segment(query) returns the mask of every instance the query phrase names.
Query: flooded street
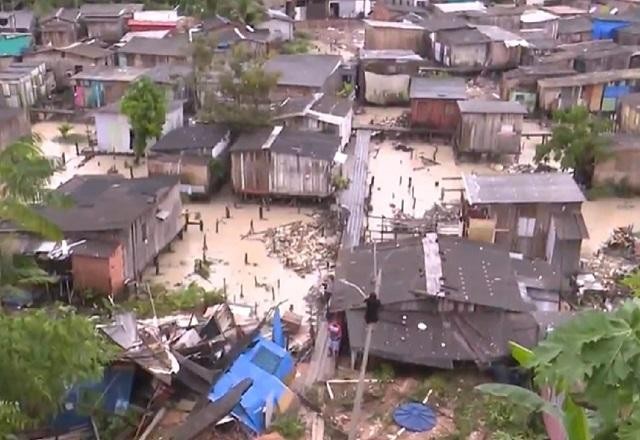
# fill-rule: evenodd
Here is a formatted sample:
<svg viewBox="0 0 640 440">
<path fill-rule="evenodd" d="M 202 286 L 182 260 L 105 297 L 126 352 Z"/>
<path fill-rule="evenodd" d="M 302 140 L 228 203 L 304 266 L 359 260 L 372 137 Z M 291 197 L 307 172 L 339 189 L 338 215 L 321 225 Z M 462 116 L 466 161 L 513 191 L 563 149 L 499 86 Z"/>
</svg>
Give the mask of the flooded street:
<svg viewBox="0 0 640 440">
<path fill-rule="evenodd" d="M 262 234 L 246 237 L 252 221 L 256 232 L 297 221 L 310 222 L 313 209 L 309 206 L 301 209 L 284 205 L 272 205 L 260 221 L 257 204 L 240 202 L 227 187 L 208 202 L 184 202 L 184 208 L 192 219 L 203 219 L 204 232 L 196 226 L 190 226 L 183 239 L 174 241 L 171 251 L 159 256 L 160 272 L 157 276 L 153 267 L 147 269 L 143 278 L 151 283 L 160 283 L 170 288 L 186 285 L 194 280 L 206 287 L 226 289 L 230 301 L 257 307 L 259 316 L 275 303 L 284 301 L 287 308 L 292 304 L 295 311 L 305 314 L 304 297 L 320 276 L 317 270 L 303 276 L 284 266 L 276 256 L 269 256 Z M 462 188 L 460 178 L 463 173 L 485 174 L 503 172 L 504 166 L 480 162 L 457 162 L 450 145 L 430 143 L 414 139 L 391 139 L 371 139 L 369 163 L 369 181 L 374 177 L 369 228 L 373 230 L 379 229 L 376 218 L 396 216 L 402 210 L 403 216 L 419 218 L 435 204 L 442 201 L 442 188 Z M 50 185 L 55 188 L 76 175 L 105 174 L 113 167 L 124 177 L 146 177 L 147 171 L 145 160 L 131 170 L 134 157 L 102 155 L 88 159 L 77 155 L 75 145 L 58 143 L 60 123 L 44 122 L 33 125 L 33 129 L 42 139 L 42 150 L 46 156 L 66 157 L 66 167 L 54 176 Z M 640 202 L 632 199 L 606 199 L 586 202 L 583 209 L 590 236 L 583 244 L 583 255 L 593 254 L 614 228 L 631 224 L 640 216 Z M 356 118 L 361 124 L 378 123 L 399 117 L 407 108 L 370 108 Z M 208 281 L 194 274 L 194 260 L 202 258 L 205 235 L 207 260 L 212 262 Z M 523 150 L 518 163 L 532 163 L 537 139 L 523 138 Z M 72 132 L 86 139 L 87 125 L 74 123 Z M 540 133 L 543 129 L 536 123 L 526 122 L 524 133 Z M 445 192 L 444 202 L 459 201 L 459 191 Z M 225 219 L 225 207 L 230 209 L 231 219 Z M 78 146 L 81 151 L 87 146 L 86 141 Z M 249 261 L 245 265 L 245 253 Z"/>
<path fill-rule="evenodd" d="M 153 267 L 147 269 L 144 279 L 152 283 L 161 283 L 169 287 L 186 285 L 193 280 L 205 287 L 222 288 L 225 284 L 229 301 L 253 306 L 257 303 L 259 316 L 275 303 L 286 301 L 283 307 L 293 306 L 296 312 L 304 314 L 305 310 L 304 298 L 310 287 L 317 282 L 317 274 L 311 274 L 303 278 L 284 266 L 277 258 L 268 256 L 266 246 L 258 234 L 242 239 L 249 231 L 253 220 L 255 233 L 297 220 L 309 221 L 310 208 L 299 210 L 293 207 L 273 205 L 264 214 L 264 220 L 259 220 L 258 205 L 249 203 L 233 205 L 237 200 L 228 186 L 220 193 L 216 194 L 210 202 L 183 204 L 191 218 L 202 218 L 204 222 L 204 232 L 200 232 L 198 226 L 190 226 L 183 239 L 173 242 L 172 251 L 160 255 L 160 274 L 156 275 Z M 211 263 L 209 281 L 194 274 L 194 260 L 202 257 L 205 234 L 207 247 L 206 256 Z M 225 207 L 229 207 L 231 218 L 225 219 Z M 216 234 L 216 219 L 220 220 Z M 249 263 L 245 265 L 245 253 Z"/>
</svg>

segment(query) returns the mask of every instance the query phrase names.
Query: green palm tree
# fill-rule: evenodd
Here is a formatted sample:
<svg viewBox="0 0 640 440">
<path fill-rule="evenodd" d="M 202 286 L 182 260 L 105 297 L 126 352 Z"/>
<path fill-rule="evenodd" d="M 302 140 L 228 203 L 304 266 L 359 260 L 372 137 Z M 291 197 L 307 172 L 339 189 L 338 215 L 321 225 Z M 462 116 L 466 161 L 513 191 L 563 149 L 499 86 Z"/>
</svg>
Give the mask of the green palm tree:
<svg viewBox="0 0 640 440">
<path fill-rule="evenodd" d="M 34 135 L 16 141 L 0 152 L 0 222 L 11 222 L 17 229 L 27 231 L 54 240 L 62 240 L 62 233 L 58 227 L 44 217 L 35 209 L 34 205 L 67 206 L 67 200 L 52 191 L 48 186 L 49 181 L 54 172 L 54 164 L 43 155 L 39 147 L 40 139 Z M 0 294 L 22 291 L 23 286 L 44 283 L 54 281 L 46 272 L 39 268 L 33 259 L 18 255 L 13 247 L 10 239 L 5 239 L 0 244 Z"/>
</svg>

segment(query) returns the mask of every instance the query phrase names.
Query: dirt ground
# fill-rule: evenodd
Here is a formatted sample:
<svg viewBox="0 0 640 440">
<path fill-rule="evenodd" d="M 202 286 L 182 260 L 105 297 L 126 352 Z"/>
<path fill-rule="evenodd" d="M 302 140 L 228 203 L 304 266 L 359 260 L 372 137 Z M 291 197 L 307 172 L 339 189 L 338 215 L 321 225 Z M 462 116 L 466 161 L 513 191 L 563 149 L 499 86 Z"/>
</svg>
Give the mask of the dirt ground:
<svg viewBox="0 0 640 440">
<path fill-rule="evenodd" d="M 333 23 L 333 26 L 327 26 L 304 30 L 312 37 L 313 52 L 327 54 L 340 54 L 345 61 L 353 58 L 364 45 L 364 25 L 362 21 L 356 21 L 346 20 L 341 22 Z"/>
</svg>

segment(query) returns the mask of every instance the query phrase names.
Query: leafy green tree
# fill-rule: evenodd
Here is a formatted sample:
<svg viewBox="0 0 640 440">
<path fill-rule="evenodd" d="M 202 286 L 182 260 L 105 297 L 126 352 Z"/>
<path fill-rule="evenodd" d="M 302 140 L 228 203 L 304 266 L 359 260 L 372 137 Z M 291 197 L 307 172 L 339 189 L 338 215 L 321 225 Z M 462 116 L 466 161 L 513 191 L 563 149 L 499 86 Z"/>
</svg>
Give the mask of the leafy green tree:
<svg viewBox="0 0 640 440">
<path fill-rule="evenodd" d="M 271 121 L 270 94 L 277 84 L 278 75 L 267 72 L 263 69 L 263 60 L 258 59 L 236 47 L 232 50 L 232 54 L 227 64 L 220 66 L 216 66 L 217 71 L 214 72 L 218 82 L 216 93 L 206 94 L 200 114 L 201 119 L 218 122 L 225 123 L 238 130 L 250 127 L 267 125 Z"/>
<path fill-rule="evenodd" d="M 264 19 L 265 11 L 265 7 L 261 0 L 223 0 L 218 4 L 219 12 L 223 15 L 231 19 L 253 27 Z"/>
<path fill-rule="evenodd" d="M 539 144 L 536 149 L 535 161 L 539 162 L 558 161 L 563 170 L 572 169 L 576 182 L 590 188 L 596 163 L 606 158 L 608 154 L 607 147 L 609 143 L 607 139 L 603 134 L 610 130 L 611 126 L 610 121 L 591 114 L 585 106 L 577 106 L 566 110 L 560 110 L 554 113 L 553 118 L 554 123 L 551 136 L 547 143 Z"/>
<path fill-rule="evenodd" d="M 49 188 L 49 181 L 54 172 L 54 166 L 52 162 L 44 157 L 39 147 L 40 140 L 36 135 L 23 138 L 11 144 L 0 152 L 0 219 L 14 223 L 22 229 L 56 240 L 62 239 L 62 235 L 58 227 L 52 224 L 31 207 L 34 203 L 59 206 L 64 206 L 67 201 Z"/>
<path fill-rule="evenodd" d="M 519 362 L 534 371 L 534 383 L 540 388 L 550 387 L 563 396 L 563 406 L 551 404 L 529 390 L 515 386 L 499 384 L 488 384 L 478 387 L 483 391 L 510 399 L 512 403 L 524 406 L 531 411 L 546 411 L 562 421 L 569 440 L 631 440 L 640 438 L 640 301 L 634 300 L 625 303 L 613 312 L 585 311 L 556 329 L 529 354 L 525 350 L 519 349 L 516 356 Z"/>
<path fill-rule="evenodd" d="M 104 366 L 110 359 L 112 352 L 109 345 L 97 332 L 91 321 L 67 308 L 60 308 L 55 310 L 39 310 L 23 312 L 18 314 L 0 314 L 0 378 L 0 438 L 6 438 L 25 429 L 36 427 L 45 422 L 58 412 L 70 385 L 100 378 Z"/>
<path fill-rule="evenodd" d="M 130 85 L 122 99 L 120 108 L 122 113 L 127 116 L 133 132 L 133 136 L 135 159 L 135 163 L 138 164 L 141 158 L 145 153 L 148 141 L 153 138 L 159 138 L 162 133 L 162 129 L 166 119 L 166 107 L 167 109 L 166 97 L 162 88 L 154 83 L 147 77 L 143 77 Z"/>
</svg>

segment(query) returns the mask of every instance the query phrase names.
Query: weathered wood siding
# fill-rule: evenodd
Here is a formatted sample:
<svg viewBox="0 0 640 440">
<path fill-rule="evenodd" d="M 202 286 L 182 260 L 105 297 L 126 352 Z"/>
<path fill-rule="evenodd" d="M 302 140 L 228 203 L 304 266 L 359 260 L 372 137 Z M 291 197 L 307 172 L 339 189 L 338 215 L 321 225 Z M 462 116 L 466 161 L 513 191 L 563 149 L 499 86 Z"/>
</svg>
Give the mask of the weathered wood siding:
<svg viewBox="0 0 640 440">
<path fill-rule="evenodd" d="M 56 84 L 58 88 L 68 87 L 71 83 L 70 77 L 69 73 L 74 74 L 77 67 L 81 70 L 92 67 L 103 66 L 114 66 L 114 56 L 110 56 L 100 59 L 94 59 L 83 57 L 68 53 L 64 54 L 64 58 L 62 52 L 54 51 L 44 51 L 42 52 L 36 52 L 25 54 L 23 57 L 25 61 L 33 61 L 44 62 L 48 68 L 54 73 Z"/>
<path fill-rule="evenodd" d="M 148 54 L 120 54 L 118 55 L 120 67 L 154 67 L 160 65 L 190 65 L 191 62 L 188 54 L 179 57 Z"/>
<path fill-rule="evenodd" d="M 622 102 L 619 107 L 617 115 L 618 119 L 619 129 L 623 132 L 636 134 L 640 134 L 640 110 L 635 103 L 630 104 Z"/>
<path fill-rule="evenodd" d="M 112 255 L 108 257 L 95 257 L 83 255 L 72 254 L 72 272 L 74 289 L 90 289 L 103 294 L 115 294 L 119 293 L 123 290 L 125 281 L 124 270 L 124 262 L 122 245 L 118 245 Z"/>
<path fill-rule="evenodd" d="M 631 187 L 635 189 L 640 189 L 640 173 L 637 171 L 640 170 L 640 147 L 639 149 L 615 150 L 610 157 L 603 161 L 596 164 L 593 180 L 595 185 L 601 185 L 609 183 L 617 183 L 624 182 Z"/>
<path fill-rule="evenodd" d="M 325 197 L 331 195 L 331 163 L 326 161 L 288 154 L 277 154 L 267 151 L 241 151 L 232 153 L 231 175 L 233 188 L 236 193 L 250 195 L 290 196 L 311 197 Z"/>
<path fill-rule="evenodd" d="M 449 45 L 443 44 L 442 64 L 451 67 L 473 67 L 484 66 L 487 60 L 488 54 L 488 45 L 483 43 L 481 44 L 457 45 Z"/>
<path fill-rule="evenodd" d="M 459 113 L 457 104 L 455 100 L 437 99 L 411 99 L 411 123 L 414 125 L 419 125 L 439 130 L 454 131 L 459 121 Z"/>
<path fill-rule="evenodd" d="M 546 258 L 546 244 L 552 215 L 557 213 L 570 212 L 580 213 L 581 209 L 581 203 L 555 204 L 536 203 L 538 204 L 495 204 L 482 206 L 488 210 L 489 217 L 496 219 L 495 243 L 508 250 L 523 253 L 526 257 L 537 258 Z M 536 218 L 533 237 L 518 237 L 518 220 L 524 218 Z"/>
<path fill-rule="evenodd" d="M 518 66 L 521 55 L 521 47 L 508 47 L 502 42 L 491 42 L 488 46 L 488 52 L 486 64 L 491 68 L 497 69 L 510 68 Z"/>
<path fill-rule="evenodd" d="M 418 29 L 404 29 L 376 27 L 365 25 L 365 34 L 364 49 L 371 50 L 380 50 L 403 49 L 411 50 L 422 55 L 426 55 L 426 42 L 424 30 Z"/>
<path fill-rule="evenodd" d="M 87 35 L 91 38 L 99 38 L 109 43 L 115 43 L 123 36 L 126 30 L 126 17 L 121 17 L 117 19 L 110 19 L 106 18 L 103 20 L 93 19 L 86 21 Z"/>
<path fill-rule="evenodd" d="M 210 158 L 201 156 L 182 156 L 179 154 L 164 154 L 160 155 L 152 155 L 148 157 L 147 162 L 148 172 L 150 176 L 159 175 L 177 175 L 180 179 L 180 183 L 208 193 L 217 182 L 213 182 L 209 167 Z"/>
<path fill-rule="evenodd" d="M 492 114 L 466 113 L 461 115 L 456 138 L 456 147 L 459 152 L 488 153 L 501 154 L 516 154 L 520 153 L 520 139 L 522 130 L 523 116 L 520 114 Z M 511 125 L 514 131 L 502 131 L 503 127 Z"/>
</svg>

